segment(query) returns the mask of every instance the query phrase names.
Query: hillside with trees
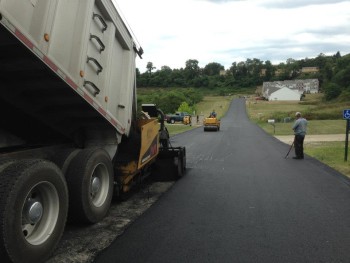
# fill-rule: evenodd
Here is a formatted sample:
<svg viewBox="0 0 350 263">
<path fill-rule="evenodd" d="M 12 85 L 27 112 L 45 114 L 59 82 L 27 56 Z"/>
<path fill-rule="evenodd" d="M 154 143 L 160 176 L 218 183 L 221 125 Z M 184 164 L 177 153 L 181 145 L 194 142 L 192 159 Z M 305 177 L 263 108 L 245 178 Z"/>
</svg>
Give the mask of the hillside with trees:
<svg viewBox="0 0 350 263">
<path fill-rule="evenodd" d="M 137 87 L 150 89 L 153 88 L 164 88 L 165 91 L 158 93 L 152 97 L 151 101 L 157 104 L 167 112 L 172 112 L 176 110 L 178 106 L 185 102 L 191 107 L 201 99 L 203 95 L 202 89 L 209 90 L 218 95 L 225 95 L 239 92 L 243 89 L 253 91 L 265 81 L 275 81 L 316 78 L 320 81 L 320 91 L 326 95 L 324 97 L 327 101 L 336 99 L 340 101 L 350 101 L 350 54 L 343 56 L 338 52 L 330 57 L 320 53 L 316 58 L 307 58 L 299 60 L 289 59 L 284 63 L 274 65 L 269 61 L 262 61 L 256 58 L 238 62 L 233 62 L 230 68 L 225 70 L 221 64 L 214 62 L 208 64 L 203 68 L 199 67 L 199 62 L 195 59 L 190 59 L 186 61 L 184 68 L 176 69 L 172 69 L 168 66 L 162 66 L 159 70 L 154 66 L 152 62 L 148 62 L 144 73 L 140 73 L 139 69 L 137 69 Z M 301 69 L 307 67 L 314 67 L 318 68 L 318 72 L 308 73 L 303 73 Z M 170 88 L 187 88 L 179 92 L 180 89 L 175 90 Z"/>
</svg>

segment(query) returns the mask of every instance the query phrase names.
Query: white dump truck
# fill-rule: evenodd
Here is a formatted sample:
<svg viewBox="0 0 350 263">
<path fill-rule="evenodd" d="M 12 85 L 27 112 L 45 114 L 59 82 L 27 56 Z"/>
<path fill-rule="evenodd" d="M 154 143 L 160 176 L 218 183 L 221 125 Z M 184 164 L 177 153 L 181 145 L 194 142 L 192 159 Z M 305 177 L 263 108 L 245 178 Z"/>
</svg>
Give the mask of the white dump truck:
<svg viewBox="0 0 350 263">
<path fill-rule="evenodd" d="M 50 256 L 61 237 L 67 220 L 79 223 L 95 223 L 103 219 L 109 209 L 113 194 L 121 195 L 128 192 L 131 186 L 149 174 L 156 161 L 167 162 L 167 167 L 179 177 L 185 172 L 185 147 L 170 147 L 167 131 L 164 125 L 164 115 L 152 105 L 145 105 L 143 111 L 137 110 L 136 93 L 135 58 L 143 53 L 111 0 L 0 0 L 0 262 L 43 262 Z"/>
</svg>

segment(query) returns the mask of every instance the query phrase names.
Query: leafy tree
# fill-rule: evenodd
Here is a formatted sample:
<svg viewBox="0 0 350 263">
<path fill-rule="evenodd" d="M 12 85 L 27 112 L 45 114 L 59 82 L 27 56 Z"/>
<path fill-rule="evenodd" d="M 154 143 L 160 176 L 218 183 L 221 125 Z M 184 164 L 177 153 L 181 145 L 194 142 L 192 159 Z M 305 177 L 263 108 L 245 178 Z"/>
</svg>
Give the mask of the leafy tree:
<svg viewBox="0 0 350 263">
<path fill-rule="evenodd" d="M 236 71 L 235 75 L 237 79 L 242 79 L 248 75 L 248 71 L 247 66 L 243 61 L 237 64 Z"/>
<path fill-rule="evenodd" d="M 343 90 L 339 96 L 338 97 L 339 101 L 348 102 L 350 101 L 350 90 Z"/>
<path fill-rule="evenodd" d="M 183 69 L 175 69 L 172 71 L 171 78 L 171 83 L 169 85 L 177 87 L 184 87 L 188 86 L 186 82 L 184 74 Z"/>
<path fill-rule="evenodd" d="M 138 77 L 136 74 L 137 80 L 136 78 L 137 82 L 137 87 L 147 87 L 149 86 L 150 76 L 148 73 L 143 73 L 145 74 L 142 74 Z"/>
<path fill-rule="evenodd" d="M 340 95 L 342 91 L 340 87 L 336 84 L 334 83 L 330 83 L 326 85 L 324 89 L 325 91 L 325 100 L 328 101 L 336 98 Z"/>
<path fill-rule="evenodd" d="M 159 108 L 163 110 L 163 112 L 167 113 L 171 113 L 176 111 L 181 103 L 184 101 L 186 101 L 186 97 L 181 93 L 175 91 L 171 91 L 169 92 L 165 92 L 161 94 L 156 102 Z"/>
<path fill-rule="evenodd" d="M 324 67 L 327 62 L 327 57 L 322 53 L 320 53 L 314 60 L 314 65 L 316 65 L 320 68 L 324 68 Z"/>
<path fill-rule="evenodd" d="M 193 112 L 193 109 L 189 106 L 187 102 L 182 102 L 177 111 L 182 112 L 186 112 L 190 114 L 194 113 Z"/>
<path fill-rule="evenodd" d="M 324 67 L 320 69 L 321 75 L 323 76 L 323 80 L 328 81 L 330 81 L 333 77 L 333 70 L 331 62 L 328 61 L 324 66 Z"/>
<path fill-rule="evenodd" d="M 321 53 L 315 58 L 305 58 L 300 60 L 296 60 L 291 58 L 287 59 L 286 63 L 281 63 L 273 66 L 269 60 L 263 62 L 255 58 L 244 61 L 237 62 L 233 62 L 225 76 L 220 76 L 220 70 L 224 68 L 219 63 L 213 62 L 207 64 L 204 68 L 200 68 L 198 64 L 198 60 L 192 59 L 187 60 L 185 64 L 185 68 L 173 69 L 167 66 L 162 66 L 160 70 L 154 71 L 156 69 L 151 61 L 147 65 L 147 71 L 142 74 L 136 68 L 137 87 L 179 87 L 189 89 L 189 87 L 200 88 L 208 88 L 219 91 L 223 94 L 230 93 L 236 89 L 247 88 L 255 88 L 262 85 L 263 81 L 286 80 L 293 79 L 318 78 L 321 89 L 325 90 L 327 99 L 331 99 L 336 98 L 340 93 L 343 99 L 347 97 L 345 90 L 350 90 L 350 54 L 343 56 L 338 52 L 331 56 L 327 56 Z M 161 103 L 163 103 L 162 99 L 167 102 L 177 102 L 176 109 L 182 102 L 186 101 L 190 107 L 193 103 L 193 99 L 186 95 L 178 102 L 174 94 L 170 95 L 174 98 L 170 99 L 163 95 L 156 98 Z M 301 67 L 319 67 L 319 73 L 301 73 Z M 265 69 L 265 74 L 261 75 L 262 69 Z M 163 96 L 165 98 L 159 99 Z"/>
<path fill-rule="evenodd" d="M 333 77 L 333 81 L 338 85 L 344 88 L 345 89 L 350 89 L 350 65 L 345 68 L 337 72 L 335 76 Z"/>
<path fill-rule="evenodd" d="M 252 59 L 247 59 L 246 61 L 246 65 L 248 72 L 249 75 L 255 78 L 259 77 L 262 67 L 263 69 L 263 65 L 262 61 L 256 58 Z"/>
<path fill-rule="evenodd" d="M 333 56 L 337 59 L 341 58 L 341 55 L 339 51 Z"/>
<path fill-rule="evenodd" d="M 157 74 L 157 75 L 152 77 L 149 81 L 148 84 L 149 82 L 149 86 L 154 87 L 160 87 L 164 86 L 163 83 L 163 78 L 159 75 L 161 74 Z"/>
<path fill-rule="evenodd" d="M 204 74 L 209 76 L 220 75 L 220 71 L 223 70 L 224 70 L 224 66 L 221 65 L 221 64 L 214 62 L 207 64 L 204 68 L 203 72 Z"/>
<path fill-rule="evenodd" d="M 165 65 L 161 67 L 161 71 L 164 72 L 171 73 L 172 71 L 170 67 Z"/>
<path fill-rule="evenodd" d="M 159 83 L 158 87 L 160 86 L 165 87 L 169 87 L 172 81 L 171 82 L 172 71 L 170 67 L 166 66 L 162 66 L 160 70 L 154 73 L 154 75 L 156 74 L 159 79 Z M 151 86 L 156 86 L 157 88 L 157 85 L 153 85 Z"/>
<path fill-rule="evenodd" d="M 186 61 L 185 71 L 184 69 L 185 76 L 187 80 L 194 79 L 194 78 L 199 76 L 200 74 L 200 68 L 198 64 L 199 63 L 198 60 L 192 59 L 190 59 Z"/>
<path fill-rule="evenodd" d="M 235 62 L 234 61 L 229 69 L 230 74 L 233 76 L 235 76 L 238 69 L 237 68 L 237 63 Z"/>
<path fill-rule="evenodd" d="M 152 70 L 156 69 L 156 67 L 154 67 L 152 62 L 148 62 L 146 66 L 147 70 L 148 73 L 151 74 L 152 74 Z"/>
<path fill-rule="evenodd" d="M 287 58 L 285 69 L 285 76 L 283 76 L 287 79 L 293 79 L 297 77 L 299 72 L 300 68 L 299 64 L 293 59 L 289 58 L 288 60 Z"/>
<path fill-rule="evenodd" d="M 196 89 L 188 88 L 190 89 L 185 89 L 184 88 L 183 93 L 186 98 L 186 101 L 191 107 L 195 104 L 203 100 L 203 94 L 199 91 Z"/>
<path fill-rule="evenodd" d="M 272 63 L 268 60 L 266 61 L 265 62 L 265 67 L 264 67 L 266 71 L 265 70 L 264 80 L 267 81 L 271 80 L 272 76 L 273 78 L 274 73 L 274 69 Z"/>
<path fill-rule="evenodd" d="M 196 77 L 189 81 L 189 83 L 191 86 L 198 87 L 208 87 L 209 81 L 208 77 L 206 76 L 200 76 Z"/>
</svg>

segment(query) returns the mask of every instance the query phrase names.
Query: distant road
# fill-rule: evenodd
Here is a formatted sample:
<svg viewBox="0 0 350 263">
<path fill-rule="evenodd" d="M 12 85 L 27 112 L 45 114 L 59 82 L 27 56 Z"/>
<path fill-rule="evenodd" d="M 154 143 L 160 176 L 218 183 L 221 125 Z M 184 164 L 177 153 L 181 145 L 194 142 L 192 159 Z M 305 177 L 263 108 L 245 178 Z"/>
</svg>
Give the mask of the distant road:
<svg viewBox="0 0 350 263">
<path fill-rule="evenodd" d="M 160 199 L 126 229 L 122 235 L 116 238 L 110 247 L 98 255 L 94 262 L 170 263 L 187 262 L 195 263 L 212 262 L 284 262 L 350 262 L 350 188 L 349 180 L 337 172 L 307 155 L 304 160 L 284 159 L 289 146 L 264 132 L 261 128 L 250 122 L 245 111 L 245 100 L 235 99 L 222 121 L 221 130 L 217 132 L 204 132 L 202 127 L 172 137 L 172 145 L 187 145 L 187 174 L 170 188 Z"/>
</svg>

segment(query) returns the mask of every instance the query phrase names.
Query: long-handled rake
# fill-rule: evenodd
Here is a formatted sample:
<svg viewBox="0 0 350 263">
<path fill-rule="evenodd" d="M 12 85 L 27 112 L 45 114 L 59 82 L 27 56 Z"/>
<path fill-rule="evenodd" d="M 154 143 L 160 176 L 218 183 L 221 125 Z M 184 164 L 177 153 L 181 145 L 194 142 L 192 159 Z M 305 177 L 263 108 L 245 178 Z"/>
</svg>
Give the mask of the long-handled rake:
<svg viewBox="0 0 350 263">
<path fill-rule="evenodd" d="M 290 147 L 288 152 L 285 157 L 285 160 L 287 158 L 290 152 L 294 145 L 294 140 Z"/>
</svg>

